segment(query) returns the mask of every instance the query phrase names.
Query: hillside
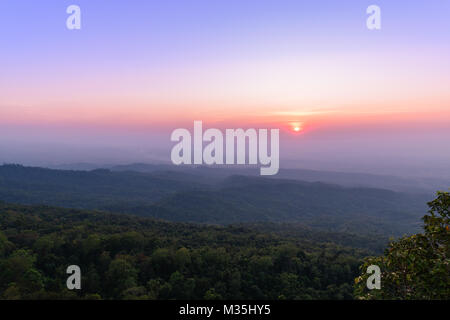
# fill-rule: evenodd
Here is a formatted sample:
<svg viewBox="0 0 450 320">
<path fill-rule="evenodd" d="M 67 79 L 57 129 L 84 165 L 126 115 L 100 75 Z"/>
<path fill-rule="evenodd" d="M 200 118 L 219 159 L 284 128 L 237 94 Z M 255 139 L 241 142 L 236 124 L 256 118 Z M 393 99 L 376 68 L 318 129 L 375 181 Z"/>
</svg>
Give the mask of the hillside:
<svg viewBox="0 0 450 320">
<path fill-rule="evenodd" d="M 425 194 L 434 194 L 435 191 L 441 189 L 446 190 L 450 184 L 450 180 L 443 178 L 409 177 L 404 177 L 388 175 L 380 175 L 364 173 L 341 172 L 286 168 L 281 167 L 277 175 L 270 178 L 279 179 L 287 179 L 311 182 L 321 182 L 331 184 L 335 184 L 347 187 L 367 187 L 385 189 L 401 192 Z M 182 166 L 176 167 L 172 165 L 135 163 L 135 164 L 112 166 L 107 166 L 113 171 L 131 171 L 149 173 L 160 171 L 174 171 L 187 173 L 216 181 L 234 175 L 259 176 L 259 168 L 248 166 L 230 166 L 226 167 L 202 166 Z M 79 170 L 80 166 L 73 166 Z"/>
<path fill-rule="evenodd" d="M 388 235 L 399 235 L 416 231 L 425 210 L 425 204 L 430 198 L 424 195 L 402 193 L 381 189 L 358 187 L 344 187 L 328 184 L 246 176 L 232 176 L 217 180 L 205 178 L 188 172 L 158 171 L 147 173 L 128 171 L 117 172 L 104 169 L 89 171 L 56 170 L 10 165 L 0 166 L 0 200 L 11 203 L 32 204 L 42 204 L 64 207 L 103 210 L 124 213 L 130 213 L 173 221 L 218 224 L 225 224 L 245 222 L 296 222 L 325 230 L 350 232 L 373 233 Z"/>
<path fill-rule="evenodd" d="M 349 234 L 316 232 L 307 228 L 276 225 L 203 226 L 183 223 L 172 223 L 134 216 L 40 206 L 23 206 L 0 203 L 0 298 L 17 299 L 101 299 L 272 299 L 352 299 L 352 283 L 363 257 L 379 252 L 386 240 Z M 82 290 L 76 293 L 66 290 L 66 267 L 74 264 L 80 266 L 83 275 Z"/>
<path fill-rule="evenodd" d="M 179 192 L 162 200 L 151 206 L 128 207 L 129 211 L 142 215 L 162 218 L 168 220 L 222 224 L 244 222 L 266 221 L 275 222 L 300 222 L 313 227 L 321 228 L 327 230 L 373 233 L 380 233 L 392 235 L 409 232 L 417 226 L 425 210 L 426 197 L 414 196 L 380 189 L 360 188 L 347 188 L 320 183 L 309 183 L 290 180 L 279 180 L 238 176 L 228 178 L 217 190 Z M 127 211 L 126 206 L 120 207 L 108 207 L 113 211 Z"/>
</svg>

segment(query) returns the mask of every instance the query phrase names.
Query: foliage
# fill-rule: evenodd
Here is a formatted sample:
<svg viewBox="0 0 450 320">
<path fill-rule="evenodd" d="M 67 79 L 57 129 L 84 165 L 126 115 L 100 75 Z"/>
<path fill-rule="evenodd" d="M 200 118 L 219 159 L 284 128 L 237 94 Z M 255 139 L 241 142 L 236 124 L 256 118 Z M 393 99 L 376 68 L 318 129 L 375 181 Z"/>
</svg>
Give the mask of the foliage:
<svg viewBox="0 0 450 320">
<path fill-rule="evenodd" d="M 299 228 L 295 233 L 280 226 L 274 227 L 270 225 L 207 226 L 159 221 L 135 216 L 41 206 L 8 205 L 0 203 L 0 298 L 5 299 L 341 299 L 352 299 L 351 285 L 363 257 L 374 252 L 369 245 L 367 249 L 350 248 L 335 243 L 349 243 L 350 235 L 321 232 L 317 234 L 313 230 Z M 82 290 L 69 291 L 66 287 L 66 267 L 74 264 L 80 266 L 82 274 Z M 367 238 L 355 238 L 362 244 L 372 242 Z"/>
<path fill-rule="evenodd" d="M 361 299 L 450 299 L 450 232 L 449 227 L 450 217 L 449 213 L 450 201 L 450 194 L 446 192 L 438 192 L 436 199 L 428 203 L 430 208 L 429 215 L 423 216 L 424 226 L 424 233 L 402 238 L 391 243 L 383 256 L 368 258 L 361 267 L 362 275 L 355 279 L 355 295 Z M 369 275 L 364 273 L 369 265 L 378 265 L 381 270 L 381 290 L 370 290 L 366 289 L 366 282 Z"/>
</svg>

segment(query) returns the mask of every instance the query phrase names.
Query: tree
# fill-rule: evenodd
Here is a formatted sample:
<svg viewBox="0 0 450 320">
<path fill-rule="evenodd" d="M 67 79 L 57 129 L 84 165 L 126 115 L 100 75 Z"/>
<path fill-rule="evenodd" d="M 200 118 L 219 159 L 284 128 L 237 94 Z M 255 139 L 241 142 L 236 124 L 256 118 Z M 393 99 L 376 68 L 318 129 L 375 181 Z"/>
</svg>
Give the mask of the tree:
<svg viewBox="0 0 450 320">
<path fill-rule="evenodd" d="M 0 231 L 0 257 L 3 257 L 6 253 L 7 252 L 9 247 L 11 247 L 12 244 L 8 241 L 7 237 Z"/>
<path fill-rule="evenodd" d="M 391 243 L 383 256 L 366 259 L 361 267 L 362 275 L 355 279 L 355 296 L 360 299 L 450 299 L 450 232 L 449 227 L 450 217 L 449 213 L 450 201 L 450 194 L 446 192 L 438 192 L 436 199 L 428 203 L 430 210 L 423 218 L 424 224 L 424 233 L 402 238 Z M 369 265 L 378 265 L 381 270 L 381 289 L 367 290 L 366 281 L 369 276 L 366 272 Z"/>
<path fill-rule="evenodd" d="M 106 278 L 110 295 L 116 298 L 121 298 L 125 290 L 136 286 L 137 271 L 135 269 L 129 262 L 122 258 L 117 258 L 112 261 L 106 274 Z"/>
<path fill-rule="evenodd" d="M 222 296 L 216 292 L 214 288 L 211 288 L 205 293 L 204 298 L 206 300 L 221 300 L 222 298 Z"/>
</svg>

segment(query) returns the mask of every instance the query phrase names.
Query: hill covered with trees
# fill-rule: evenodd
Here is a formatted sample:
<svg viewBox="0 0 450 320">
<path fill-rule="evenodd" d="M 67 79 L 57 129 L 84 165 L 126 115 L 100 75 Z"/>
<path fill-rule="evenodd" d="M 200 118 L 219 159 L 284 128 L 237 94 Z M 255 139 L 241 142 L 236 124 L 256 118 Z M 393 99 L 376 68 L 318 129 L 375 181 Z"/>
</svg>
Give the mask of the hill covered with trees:
<svg viewBox="0 0 450 320">
<path fill-rule="evenodd" d="M 363 257 L 377 253 L 387 240 L 348 234 L 320 232 L 303 227 L 264 224 L 225 226 L 211 226 L 166 222 L 136 216 L 42 206 L 11 205 L 2 203 L 0 207 L 0 291 L 2 299 L 211 299 L 350 299 L 353 295 L 352 285 Z M 66 268 L 70 265 L 79 265 L 82 273 L 82 290 L 69 291 L 66 287 Z"/>
<path fill-rule="evenodd" d="M 104 169 L 88 171 L 55 170 L 14 165 L 0 166 L 0 200 L 10 203 L 35 204 L 134 214 L 174 221 L 225 225 L 246 222 L 280 222 L 299 223 L 328 231 L 369 233 L 398 236 L 419 231 L 419 219 L 426 209 L 425 202 L 431 200 L 429 195 L 401 193 L 388 190 L 362 187 L 344 187 L 325 183 L 246 176 L 231 176 L 210 178 L 206 176 L 193 174 L 192 171 L 156 171 L 149 173 L 126 171 L 112 171 Z"/>
</svg>

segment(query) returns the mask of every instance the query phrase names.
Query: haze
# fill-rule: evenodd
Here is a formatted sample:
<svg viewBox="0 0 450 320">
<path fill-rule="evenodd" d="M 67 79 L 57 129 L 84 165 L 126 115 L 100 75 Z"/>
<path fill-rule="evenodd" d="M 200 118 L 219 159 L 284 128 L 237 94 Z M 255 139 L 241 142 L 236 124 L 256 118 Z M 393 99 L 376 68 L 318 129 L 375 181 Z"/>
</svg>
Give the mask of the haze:
<svg viewBox="0 0 450 320">
<path fill-rule="evenodd" d="M 66 9 L 70 2 L 8 0 L 0 2 L 0 162 L 47 166 L 65 163 L 115 164 L 137 162 L 170 162 L 170 132 L 178 127 L 192 129 L 194 120 L 202 120 L 207 128 L 281 128 L 280 167 L 288 167 L 415 176 L 450 178 L 450 38 L 449 3 L 442 1 L 376 1 L 382 10 L 382 30 L 371 31 L 366 28 L 366 9 L 372 1 L 236 1 L 137 1 L 114 3 L 110 1 L 76 1 L 82 11 L 82 30 L 69 31 L 65 28 Z"/>
</svg>

